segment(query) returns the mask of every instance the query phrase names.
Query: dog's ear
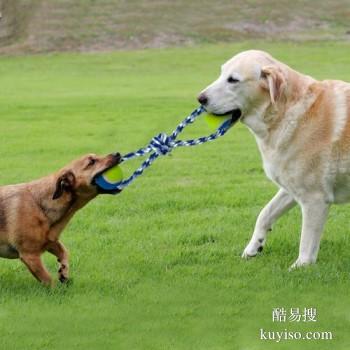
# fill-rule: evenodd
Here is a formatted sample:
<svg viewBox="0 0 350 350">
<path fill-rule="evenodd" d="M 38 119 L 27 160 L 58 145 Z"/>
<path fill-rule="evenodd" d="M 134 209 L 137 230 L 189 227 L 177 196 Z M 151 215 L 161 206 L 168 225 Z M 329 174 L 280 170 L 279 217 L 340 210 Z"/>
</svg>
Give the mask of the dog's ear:
<svg viewBox="0 0 350 350">
<path fill-rule="evenodd" d="M 67 171 L 57 179 L 55 191 L 52 198 L 54 200 L 60 198 L 64 192 L 72 192 L 74 188 L 75 182 L 75 177 L 72 171 Z"/>
<path fill-rule="evenodd" d="M 261 78 L 266 81 L 265 82 L 265 86 L 269 91 L 270 96 L 272 104 L 275 104 L 282 95 L 284 89 L 286 85 L 286 80 L 282 71 L 279 67 L 271 65 L 262 68 L 261 73 Z"/>
</svg>

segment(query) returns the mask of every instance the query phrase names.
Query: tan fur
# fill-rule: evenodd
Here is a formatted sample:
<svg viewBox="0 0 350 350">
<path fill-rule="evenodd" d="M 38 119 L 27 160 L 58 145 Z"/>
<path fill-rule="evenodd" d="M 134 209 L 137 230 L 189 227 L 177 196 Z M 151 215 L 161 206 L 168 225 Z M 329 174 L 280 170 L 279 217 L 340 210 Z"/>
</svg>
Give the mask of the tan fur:
<svg viewBox="0 0 350 350">
<path fill-rule="evenodd" d="M 28 183 L 0 187 L 0 256 L 6 258 L 20 258 L 34 276 L 44 284 L 51 284 L 51 277 L 42 263 L 40 257 L 43 252 L 48 251 L 56 256 L 60 264 L 59 273 L 59 279 L 62 283 L 68 279 L 68 253 L 59 238 L 62 231 L 76 212 L 83 207 L 99 193 L 92 181 L 97 174 L 117 164 L 120 160 L 120 154 L 101 157 L 91 154 L 74 161 L 56 173 Z"/>
</svg>

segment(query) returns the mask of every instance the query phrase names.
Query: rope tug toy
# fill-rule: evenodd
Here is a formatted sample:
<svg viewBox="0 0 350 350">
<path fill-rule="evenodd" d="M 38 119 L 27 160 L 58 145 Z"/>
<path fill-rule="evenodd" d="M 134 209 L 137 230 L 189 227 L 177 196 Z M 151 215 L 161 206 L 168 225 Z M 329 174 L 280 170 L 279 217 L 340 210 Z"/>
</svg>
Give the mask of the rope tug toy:
<svg viewBox="0 0 350 350">
<path fill-rule="evenodd" d="M 175 148 L 182 146 L 194 146 L 214 140 L 221 136 L 223 136 L 234 123 L 239 119 L 240 115 L 235 115 L 235 110 L 232 115 L 220 116 L 207 115 L 207 121 L 210 126 L 216 126 L 218 130 L 208 136 L 184 141 L 180 140 L 176 140 L 177 136 L 181 133 L 186 126 L 193 123 L 199 115 L 206 111 L 204 107 L 201 106 L 196 109 L 179 124 L 169 137 L 166 133 L 161 133 L 151 139 L 150 143 L 145 147 L 138 150 L 138 151 L 129 153 L 122 157 L 121 162 L 127 161 L 136 157 L 144 156 L 145 154 L 153 152 L 148 159 L 144 161 L 140 167 L 128 178 L 123 181 L 123 174 L 121 169 L 118 165 L 109 169 L 95 179 L 95 184 L 104 192 L 114 194 L 119 192 L 134 181 L 138 177 L 143 174 L 144 170 L 150 166 L 160 155 L 167 155 Z"/>
</svg>

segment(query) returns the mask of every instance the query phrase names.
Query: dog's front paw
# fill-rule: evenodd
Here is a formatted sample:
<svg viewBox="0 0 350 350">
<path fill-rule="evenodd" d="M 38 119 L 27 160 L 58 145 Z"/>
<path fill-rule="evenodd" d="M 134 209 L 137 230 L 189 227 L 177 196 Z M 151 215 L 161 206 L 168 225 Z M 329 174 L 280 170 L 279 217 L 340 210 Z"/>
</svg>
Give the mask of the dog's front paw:
<svg viewBox="0 0 350 350">
<path fill-rule="evenodd" d="M 61 283 L 64 283 L 68 281 L 69 277 L 68 270 L 68 266 L 63 264 L 62 264 L 59 269 L 58 272 L 58 278 Z"/>
<path fill-rule="evenodd" d="M 303 267 L 307 266 L 311 264 L 315 263 L 315 261 L 311 259 L 300 258 L 300 257 L 290 266 L 289 271 L 290 271 Z"/>
<path fill-rule="evenodd" d="M 264 241 L 261 239 L 262 240 L 255 241 L 251 241 L 247 246 L 244 251 L 242 255 L 242 258 L 247 259 L 253 257 L 254 257 L 260 252 L 262 252 L 263 248 Z"/>
</svg>

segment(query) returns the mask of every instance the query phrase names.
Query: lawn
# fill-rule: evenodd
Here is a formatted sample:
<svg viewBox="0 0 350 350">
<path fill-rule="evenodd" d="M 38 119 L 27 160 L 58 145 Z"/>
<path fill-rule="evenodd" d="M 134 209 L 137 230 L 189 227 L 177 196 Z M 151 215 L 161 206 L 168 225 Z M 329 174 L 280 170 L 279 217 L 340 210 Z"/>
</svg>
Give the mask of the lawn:
<svg viewBox="0 0 350 350">
<path fill-rule="evenodd" d="M 143 176 L 118 196 L 101 196 L 78 213 L 64 233 L 62 239 L 70 251 L 72 283 L 49 290 L 37 283 L 19 261 L 1 260 L 0 277 L 0 349 L 25 349 L 160 349 L 213 349 L 348 349 L 350 320 L 349 206 L 333 207 L 325 230 L 317 265 L 291 272 L 287 269 L 297 257 L 301 215 L 297 207 L 276 224 L 263 254 L 249 261 L 241 260 L 240 255 L 249 239 L 258 213 L 277 189 L 264 176 L 259 154 L 253 137 L 243 125 L 237 125 L 224 137 L 212 143 L 192 148 L 177 149 L 172 156 L 159 159 Z M 301 71 L 321 79 L 334 78 L 350 81 L 350 46 L 338 43 L 306 44 L 246 42 L 234 45 L 210 45 L 194 48 L 138 51 L 103 54 L 66 54 L 0 58 L 1 92 L 0 96 L 1 162 L 1 184 L 28 181 L 54 171 L 75 157 L 91 152 L 105 154 L 114 151 L 125 153 L 143 146 L 160 131 L 170 131 L 197 106 L 195 98 L 198 92 L 218 75 L 220 64 L 240 50 L 254 47 L 264 49 Z M 272 331 L 332 331 L 334 340 L 268 341 L 259 339 L 260 328 Z M 292 308 L 317 308 L 317 322 L 299 323 L 272 323 L 272 310 L 277 307 Z M 203 121 L 197 121 L 183 137 L 203 136 L 211 132 Z M 54 257 L 45 254 L 44 260 L 54 275 L 57 269 Z M 125 173 L 132 172 L 140 160 L 124 165 Z"/>
</svg>

